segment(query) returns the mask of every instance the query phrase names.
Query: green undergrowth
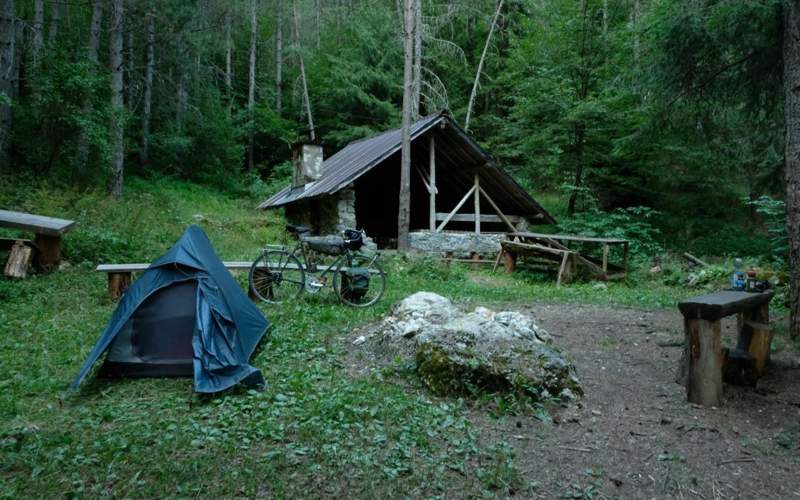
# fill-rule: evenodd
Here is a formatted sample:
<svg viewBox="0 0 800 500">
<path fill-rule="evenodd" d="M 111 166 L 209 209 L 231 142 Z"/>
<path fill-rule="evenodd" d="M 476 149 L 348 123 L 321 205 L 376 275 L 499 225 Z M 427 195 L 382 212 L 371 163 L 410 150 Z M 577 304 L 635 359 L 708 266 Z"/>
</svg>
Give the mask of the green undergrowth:
<svg viewBox="0 0 800 500">
<path fill-rule="evenodd" d="M 512 275 L 443 265 L 435 261 L 385 258 L 389 281 L 386 297 L 376 306 L 362 311 L 340 306 L 329 289 L 282 306 L 259 306 L 273 324 L 252 364 L 262 370 L 269 385 L 263 391 L 236 390 L 210 399 L 193 396 L 189 379 L 96 380 L 92 376 L 76 394 L 66 390 L 116 306 L 106 298 L 105 276 L 92 269 L 99 262 L 145 261 L 160 255 L 191 222 L 204 227 L 222 260 L 249 259 L 263 242 L 277 239 L 282 231 L 280 216 L 254 211 L 255 199 L 238 199 L 213 189 L 165 179 L 153 184 L 131 178 L 124 200 L 114 203 L 100 193 L 18 186 L 14 193 L 0 189 L 0 206 L 77 219 L 79 226 L 66 236 L 65 256 L 70 265 L 53 274 L 33 276 L 20 282 L 0 279 L 0 497 L 108 496 L 157 497 L 311 496 L 394 497 L 532 496 L 536 478 L 521 476 L 511 447 L 500 437 L 480 438 L 480 430 L 470 419 L 470 404 L 454 398 L 438 398 L 404 379 L 415 375 L 384 377 L 378 369 L 367 377 L 349 376 L 347 347 L 354 328 L 383 316 L 397 300 L 422 289 L 446 295 L 463 307 L 511 303 L 574 302 L 633 307 L 670 307 L 692 291 L 658 282 L 578 283 L 556 288 L 551 278 L 523 272 Z M 514 403 L 499 398 L 496 418 L 503 418 L 503 407 Z"/>
</svg>

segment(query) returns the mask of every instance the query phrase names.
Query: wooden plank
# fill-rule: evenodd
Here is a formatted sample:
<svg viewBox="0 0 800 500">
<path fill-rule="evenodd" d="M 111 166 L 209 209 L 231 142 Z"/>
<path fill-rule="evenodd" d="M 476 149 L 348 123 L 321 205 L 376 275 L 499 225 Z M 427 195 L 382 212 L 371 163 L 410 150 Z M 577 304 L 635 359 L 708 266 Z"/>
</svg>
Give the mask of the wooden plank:
<svg viewBox="0 0 800 500">
<path fill-rule="evenodd" d="M 500 243 L 503 249 L 510 250 L 508 249 L 514 250 L 518 253 L 523 253 L 527 251 L 531 253 L 546 253 L 556 255 L 560 257 L 564 254 L 574 253 L 569 250 L 567 250 L 549 247 L 542 245 L 530 243 L 525 243 L 504 241 Z"/>
<path fill-rule="evenodd" d="M 524 238 L 545 238 L 553 240 L 582 242 L 616 244 L 624 244 L 628 242 L 627 240 L 614 238 L 607 238 L 593 237 L 574 235 L 554 234 L 523 232 L 514 232 L 511 234 Z"/>
<path fill-rule="evenodd" d="M 65 232 L 73 228 L 75 222 L 71 220 L 49 217 L 14 211 L 0 210 L 0 226 L 14 228 L 51 236 L 59 236 Z"/>
<path fill-rule="evenodd" d="M 720 318 L 768 304 L 774 295 L 774 291 L 770 290 L 762 293 L 752 293 L 736 291 L 723 291 L 705 295 L 693 297 L 680 302 L 678 307 L 685 318 L 694 319 L 703 319 L 712 321 Z"/>
<path fill-rule="evenodd" d="M 686 381 L 687 398 L 689 402 L 709 406 L 720 406 L 722 402 L 722 371 L 723 355 L 721 345 L 720 321 L 709 321 L 702 319 L 687 319 L 685 321 L 685 327 L 688 368 L 688 375 Z"/>
<path fill-rule="evenodd" d="M 429 145 L 429 173 L 431 189 L 429 195 L 429 206 L 430 228 L 431 232 L 436 230 L 436 196 L 437 192 L 436 181 L 436 166 L 435 143 L 434 133 L 431 131 Z"/>
<path fill-rule="evenodd" d="M 474 195 L 474 211 L 475 233 L 480 235 L 481 231 L 481 226 L 480 228 L 481 221 L 480 217 L 481 213 L 480 208 L 480 190 L 479 175 L 476 171 L 474 178 L 474 184 L 475 188 Z"/>
<path fill-rule="evenodd" d="M 441 232 L 445 225 L 450 222 L 451 219 L 458 211 L 464 204 L 467 200 L 473 193 L 476 188 L 477 187 L 473 186 L 460 201 L 456 206 L 450 213 L 446 219 L 440 224 L 436 230 L 436 232 Z"/>
<path fill-rule="evenodd" d="M 498 223 L 505 222 L 498 215 L 490 214 L 480 214 L 480 221 L 483 223 Z M 452 222 L 472 222 L 476 219 L 474 214 L 455 214 L 451 219 Z M 445 213 L 436 213 L 436 220 L 439 221 L 446 219 L 449 214 Z M 505 216 L 512 222 L 518 222 L 522 218 L 519 216 Z"/>
<path fill-rule="evenodd" d="M 500 209 L 494 201 L 483 188 L 479 188 L 481 192 L 490 204 L 497 214 L 506 224 L 512 231 L 516 231 L 516 228 L 505 215 Z"/>
<path fill-rule="evenodd" d="M 96 267 L 96 271 L 100 272 L 111 273 L 141 272 L 147 270 L 151 264 L 143 263 L 135 263 L 133 264 L 101 264 Z M 224 261 L 223 263 L 228 270 L 249 270 L 252 265 L 252 261 Z M 283 269 L 296 270 L 300 268 L 297 265 L 288 263 L 282 266 Z M 346 272 L 349 268 L 344 266 L 340 269 Z M 309 272 L 307 268 L 301 265 L 304 271 Z M 276 267 L 278 263 L 274 263 Z"/>
</svg>

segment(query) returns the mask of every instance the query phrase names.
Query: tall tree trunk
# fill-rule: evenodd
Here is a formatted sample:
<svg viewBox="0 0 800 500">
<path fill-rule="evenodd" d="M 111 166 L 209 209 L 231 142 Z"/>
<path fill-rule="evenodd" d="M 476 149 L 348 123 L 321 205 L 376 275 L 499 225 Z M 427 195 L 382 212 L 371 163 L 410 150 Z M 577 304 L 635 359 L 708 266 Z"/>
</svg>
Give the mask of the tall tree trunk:
<svg viewBox="0 0 800 500">
<path fill-rule="evenodd" d="M 87 58 L 93 66 L 93 71 L 99 63 L 99 48 L 101 33 L 101 28 L 103 13 L 103 0 L 92 0 L 92 19 L 91 19 L 89 40 L 87 48 Z M 82 130 L 78 141 L 77 152 L 77 160 L 78 176 L 83 177 L 86 173 L 89 156 L 89 149 L 88 138 L 85 131 Z M 82 107 L 82 115 L 87 116 L 91 111 L 91 105 L 88 98 L 84 100 Z"/>
<path fill-rule="evenodd" d="M 469 124 L 473 106 L 479 84 L 480 77 L 491 40 L 494 31 L 505 0 L 499 0 L 497 6 L 494 16 L 493 16 L 489 32 L 487 36 L 480 60 L 478 66 L 473 86 L 471 91 L 466 114 L 464 130 L 469 131 Z"/>
<path fill-rule="evenodd" d="M 281 116 L 282 110 L 282 88 L 283 66 L 284 59 L 283 52 L 283 0 L 276 0 L 277 13 L 276 30 L 276 69 L 275 84 L 276 100 L 275 105 L 277 114 Z"/>
<path fill-rule="evenodd" d="M 16 17 L 14 0 L 0 0 L 0 94 L 4 94 L 6 98 L 11 99 L 15 97 L 16 37 Z M 7 171 L 10 166 L 11 154 L 11 133 L 13 129 L 13 111 L 9 103 L 4 99 L 0 98 L 0 173 Z"/>
<path fill-rule="evenodd" d="M 414 52 L 413 75 L 412 98 L 412 120 L 417 120 L 420 116 L 421 88 L 422 42 L 422 0 L 414 0 L 415 29 L 414 34 Z"/>
<path fill-rule="evenodd" d="M 315 20 L 315 29 L 316 49 L 319 50 L 321 46 L 321 0 L 314 0 Z"/>
<path fill-rule="evenodd" d="M 134 38 L 134 34 L 132 29 L 129 29 L 128 33 L 127 48 L 127 84 L 126 88 L 127 92 L 127 96 L 128 109 L 133 110 L 135 85 L 133 76 L 135 63 Z"/>
<path fill-rule="evenodd" d="M 308 122 L 310 139 L 313 143 L 316 139 L 315 130 L 310 102 L 307 79 L 305 70 L 304 61 L 301 50 L 300 39 L 299 24 L 296 1 L 294 1 L 293 4 L 294 41 L 295 51 L 298 57 L 301 75 L 304 104 Z"/>
<path fill-rule="evenodd" d="M 146 59 L 144 85 L 143 93 L 142 124 L 142 145 L 140 158 L 142 165 L 147 165 L 149 160 L 150 124 L 151 117 L 152 91 L 155 59 L 154 58 L 155 30 L 154 21 L 155 17 L 153 13 L 149 12 L 147 16 L 146 39 Z"/>
<path fill-rule="evenodd" d="M 250 52 L 249 65 L 249 75 L 248 102 L 247 106 L 249 122 L 249 136 L 248 159 L 247 170 L 250 171 L 254 169 L 254 125 L 253 121 L 254 117 L 255 88 L 256 68 L 257 25 L 257 0 L 250 0 L 251 28 Z"/>
<path fill-rule="evenodd" d="M 55 45 L 57 39 L 61 16 L 61 2 L 66 0 L 53 0 L 50 4 L 51 11 L 50 18 L 50 23 L 48 37 L 48 42 L 51 47 Z"/>
<path fill-rule="evenodd" d="M 34 0 L 34 20 L 32 28 L 33 34 L 33 55 L 34 63 L 39 62 L 44 45 L 44 0 Z"/>
<path fill-rule="evenodd" d="M 787 191 L 786 196 L 787 225 L 790 255 L 790 333 L 792 337 L 800 337 L 800 0 L 792 0 L 784 5 L 783 68 L 785 136 L 785 153 L 784 164 Z"/>
<path fill-rule="evenodd" d="M 410 178 L 411 156 L 410 130 L 412 118 L 414 47 L 416 25 L 415 6 L 416 0 L 404 0 L 404 70 L 403 93 L 402 122 L 401 163 L 398 220 L 398 250 L 407 251 L 410 247 L 409 237 L 410 223 Z"/>
<path fill-rule="evenodd" d="M 232 34 L 232 21 L 231 6 L 229 6 L 225 16 L 226 44 L 226 55 L 225 78 L 226 91 L 229 99 L 230 100 L 232 92 L 232 53 L 233 49 Z"/>
<path fill-rule="evenodd" d="M 109 193 L 116 198 L 121 198 L 123 189 L 124 153 L 124 105 L 123 92 L 124 88 L 123 73 L 123 0 L 113 0 L 112 9 L 112 18 L 110 39 L 111 83 L 111 105 L 112 109 L 111 132 L 111 146 L 112 166 L 108 189 Z"/>
<path fill-rule="evenodd" d="M 176 99 L 175 116 L 178 132 L 182 134 L 185 115 L 188 105 L 187 76 L 187 66 L 186 61 L 188 57 L 188 51 L 182 41 L 178 42 L 178 61 L 176 69 L 178 73 L 178 84 L 176 90 Z"/>
</svg>

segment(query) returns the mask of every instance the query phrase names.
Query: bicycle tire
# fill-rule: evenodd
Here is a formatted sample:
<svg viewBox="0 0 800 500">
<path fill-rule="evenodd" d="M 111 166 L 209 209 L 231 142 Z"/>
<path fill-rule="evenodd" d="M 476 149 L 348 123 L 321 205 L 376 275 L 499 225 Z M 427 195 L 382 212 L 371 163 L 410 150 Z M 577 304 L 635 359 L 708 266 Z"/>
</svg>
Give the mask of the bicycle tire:
<svg viewBox="0 0 800 500">
<path fill-rule="evenodd" d="M 261 301 L 272 304 L 279 304 L 287 300 L 295 299 L 303 292 L 305 285 L 305 272 L 297 257 L 284 250 L 265 250 L 252 264 L 249 272 L 248 281 L 252 293 Z"/>
</svg>

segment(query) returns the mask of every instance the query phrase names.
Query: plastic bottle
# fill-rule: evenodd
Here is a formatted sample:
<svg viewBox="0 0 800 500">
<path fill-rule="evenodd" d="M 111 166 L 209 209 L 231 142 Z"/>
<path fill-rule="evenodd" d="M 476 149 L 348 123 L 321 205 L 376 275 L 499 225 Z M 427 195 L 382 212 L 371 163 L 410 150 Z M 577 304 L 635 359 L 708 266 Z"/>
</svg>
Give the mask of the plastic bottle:
<svg viewBox="0 0 800 500">
<path fill-rule="evenodd" d="M 743 268 L 743 262 L 741 258 L 735 258 L 734 261 L 734 268 L 731 283 L 733 290 L 744 290 L 746 282 L 745 278 L 745 274 Z"/>
</svg>

